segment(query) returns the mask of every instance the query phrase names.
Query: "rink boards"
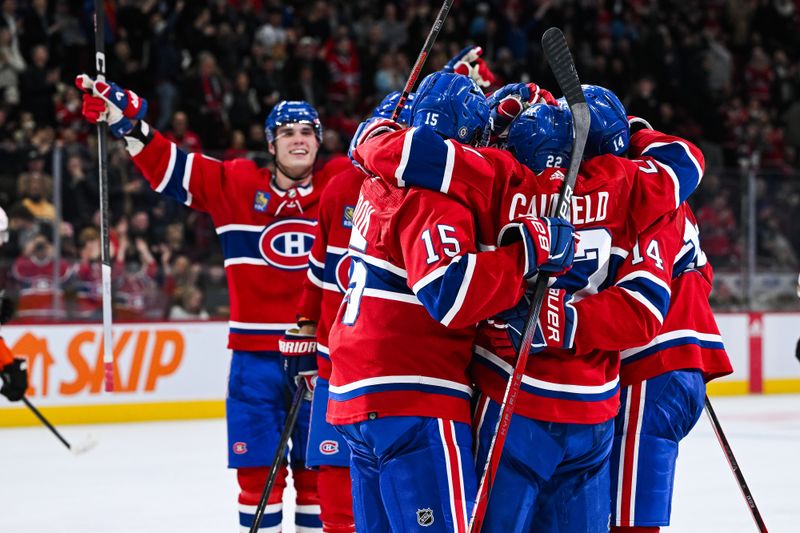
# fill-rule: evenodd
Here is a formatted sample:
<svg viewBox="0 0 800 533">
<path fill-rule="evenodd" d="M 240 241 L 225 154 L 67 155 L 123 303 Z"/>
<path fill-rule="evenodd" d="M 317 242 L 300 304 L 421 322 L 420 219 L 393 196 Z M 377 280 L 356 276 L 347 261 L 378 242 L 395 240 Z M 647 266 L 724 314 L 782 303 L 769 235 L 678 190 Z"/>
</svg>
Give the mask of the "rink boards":
<svg viewBox="0 0 800 533">
<path fill-rule="evenodd" d="M 120 324 L 114 325 L 114 351 L 117 371 L 115 376 L 116 392 L 103 392 L 102 329 L 98 324 L 5 326 L 1 333 L 16 356 L 28 358 L 31 382 L 28 396 L 55 424 L 92 423 L 224 417 L 224 401 L 230 353 L 227 347 L 227 322 L 170 322 L 166 323 Z M 709 384 L 709 393 L 713 395 L 731 394 L 800 392 L 800 364 L 794 355 L 800 332 L 800 313 L 733 313 L 716 316 L 735 370 L 734 374 Z M 27 409 L 0 399 L 0 427 L 32 425 L 39 423 Z"/>
</svg>

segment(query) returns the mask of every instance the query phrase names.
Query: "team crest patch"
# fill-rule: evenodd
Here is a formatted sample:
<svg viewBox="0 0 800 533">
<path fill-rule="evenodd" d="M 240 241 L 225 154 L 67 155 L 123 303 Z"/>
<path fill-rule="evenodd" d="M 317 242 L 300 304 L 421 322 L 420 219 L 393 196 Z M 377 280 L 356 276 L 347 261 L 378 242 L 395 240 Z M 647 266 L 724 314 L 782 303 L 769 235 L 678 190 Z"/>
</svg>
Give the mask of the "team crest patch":
<svg viewBox="0 0 800 533">
<path fill-rule="evenodd" d="M 335 275 L 336 273 L 336 282 L 339 289 L 342 293 L 346 293 L 349 283 L 349 272 L 351 263 L 349 255 L 345 254 L 339 260 L 336 266 Z"/>
<path fill-rule="evenodd" d="M 261 212 L 265 212 L 267 208 L 270 197 L 270 194 L 263 191 L 256 191 L 254 201 L 253 207 L 255 211 Z"/>
<path fill-rule="evenodd" d="M 459 130 L 458 132 L 459 138 L 464 139 L 467 137 L 468 131 L 466 127 L 464 126 L 462 126 Z"/>
<path fill-rule="evenodd" d="M 263 258 L 271 265 L 277 268 L 288 270 L 297 270 L 307 268 L 308 255 L 313 244 L 316 222 L 311 220 L 292 218 L 286 218 L 273 223 L 266 227 L 261 235 L 259 242 L 259 249 Z"/>
<path fill-rule="evenodd" d="M 325 440 L 320 443 L 319 449 L 323 455 L 333 455 L 339 452 L 339 443 L 333 440 Z"/>
<path fill-rule="evenodd" d="M 247 453 L 247 444 L 244 442 L 237 442 L 233 444 L 233 450 L 234 454 L 241 455 Z"/>
<path fill-rule="evenodd" d="M 426 508 L 424 509 L 419 509 L 416 511 L 417 521 L 420 526 L 425 527 L 429 527 L 434 523 L 434 519 L 433 512 L 431 508 Z"/>
<path fill-rule="evenodd" d="M 342 222 L 343 227 L 349 228 L 353 228 L 353 217 L 355 206 L 345 206 L 343 215 Z"/>
</svg>

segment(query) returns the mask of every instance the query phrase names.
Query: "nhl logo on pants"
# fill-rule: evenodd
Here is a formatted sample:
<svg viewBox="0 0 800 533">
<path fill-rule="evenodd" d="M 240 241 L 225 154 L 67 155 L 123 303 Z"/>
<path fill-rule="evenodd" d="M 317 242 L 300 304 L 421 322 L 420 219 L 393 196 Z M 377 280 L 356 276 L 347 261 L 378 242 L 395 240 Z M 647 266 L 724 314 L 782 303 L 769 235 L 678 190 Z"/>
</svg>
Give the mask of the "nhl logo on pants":
<svg viewBox="0 0 800 533">
<path fill-rule="evenodd" d="M 434 522 L 434 518 L 432 509 L 427 508 L 425 509 L 418 509 L 416 512 L 417 517 L 417 521 L 420 526 L 426 527 L 431 526 Z"/>
</svg>

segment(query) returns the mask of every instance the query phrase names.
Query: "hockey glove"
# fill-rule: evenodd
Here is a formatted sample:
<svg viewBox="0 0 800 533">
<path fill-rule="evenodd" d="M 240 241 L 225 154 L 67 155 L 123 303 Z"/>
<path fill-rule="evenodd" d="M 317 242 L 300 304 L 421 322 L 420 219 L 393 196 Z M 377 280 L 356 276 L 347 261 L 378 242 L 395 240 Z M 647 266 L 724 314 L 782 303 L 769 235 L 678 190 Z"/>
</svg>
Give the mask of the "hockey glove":
<svg viewBox="0 0 800 533">
<path fill-rule="evenodd" d="M 567 272 L 572 266 L 577 244 L 575 230 L 571 223 L 560 218 L 538 217 L 527 215 L 515 219 L 501 229 L 498 239 L 498 246 L 508 245 L 520 240 L 524 243 L 526 252 L 524 278 L 531 278 L 541 270 L 555 276 L 559 276 Z"/>
<path fill-rule="evenodd" d="M 8 364 L 0 370 L 0 377 L 2 380 L 2 387 L 0 387 L 0 394 L 4 395 L 12 402 L 18 401 L 22 399 L 28 387 L 28 383 L 27 360 L 18 358 L 15 358 L 12 362 Z"/>
<path fill-rule="evenodd" d="M 491 143 L 496 144 L 506 138 L 511 123 L 516 117 L 533 104 L 542 103 L 550 105 L 558 105 L 557 101 L 550 92 L 534 83 L 515 83 L 506 85 L 493 93 L 487 99 L 490 109 L 490 116 L 489 121 L 491 132 Z"/>
<path fill-rule="evenodd" d="M 389 133 L 403 129 L 403 126 L 399 123 L 390 119 L 375 117 L 371 117 L 360 123 L 351 141 L 348 151 L 348 156 L 356 167 L 368 174 L 369 174 L 355 159 L 353 155 L 356 148 L 370 139 L 383 134 Z"/>
<path fill-rule="evenodd" d="M 82 113 L 87 120 L 93 124 L 100 120 L 104 120 L 108 122 L 110 130 L 115 137 L 120 138 L 131 131 L 133 127 L 130 119 L 142 120 L 146 114 L 148 106 L 146 99 L 140 97 L 133 92 L 122 88 L 111 82 L 96 81 L 84 73 L 76 77 L 75 83 L 78 88 L 84 92 Z"/>
<path fill-rule="evenodd" d="M 279 348 L 283 357 L 283 366 L 284 374 L 290 389 L 293 393 L 301 380 L 305 381 L 305 385 L 308 392 L 305 398 L 310 399 L 316 383 L 317 369 L 317 345 L 316 336 L 301 333 L 299 328 L 292 328 L 285 331 L 284 335 L 279 341 Z"/>
<path fill-rule="evenodd" d="M 578 316 L 572 303 L 573 296 L 562 289 L 547 289 L 538 318 L 534 336 L 529 353 L 533 354 L 549 349 L 573 349 Z M 516 306 L 499 314 L 480 326 L 479 337 L 484 344 L 488 343 L 493 353 L 507 360 L 514 360 L 521 342 L 527 318 L 531 305 L 530 294 L 526 293 Z"/>
<path fill-rule="evenodd" d="M 461 50 L 458 54 L 448 61 L 442 70 L 446 72 L 461 74 L 471 78 L 482 88 L 488 87 L 495 81 L 495 77 L 483 59 L 481 59 L 482 52 L 482 48 L 478 46 L 467 46 Z"/>
</svg>

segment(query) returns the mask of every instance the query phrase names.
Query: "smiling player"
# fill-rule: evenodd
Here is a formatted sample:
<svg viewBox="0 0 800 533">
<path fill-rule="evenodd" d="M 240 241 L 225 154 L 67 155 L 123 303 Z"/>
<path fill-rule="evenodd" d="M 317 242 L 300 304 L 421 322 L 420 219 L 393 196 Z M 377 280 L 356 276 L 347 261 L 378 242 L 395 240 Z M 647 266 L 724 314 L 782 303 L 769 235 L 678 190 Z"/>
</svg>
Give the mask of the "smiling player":
<svg viewBox="0 0 800 533">
<path fill-rule="evenodd" d="M 203 155 L 184 152 L 144 121 L 148 103 L 131 91 L 81 75 L 75 82 L 84 91 L 83 116 L 91 123 L 106 119 L 113 136 L 124 139 L 130 155 L 153 189 L 195 209 L 206 212 L 212 217 L 222 246 L 231 302 L 229 348 L 233 349 L 226 406 L 227 415 L 229 467 L 237 469 L 241 529 L 249 530 L 279 438 L 286 412 L 286 383 L 283 378 L 278 342 L 285 329 L 293 326 L 315 228 L 320 195 L 329 178 L 351 164 L 347 158 L 332 160 L 319 172 L 313 170 L 322 137 L 322 127 L 315 109 L 304 101 L 282 101 L 273 108 L 266 120 L 265 129 L 269 152 L 275 157 L 275 173 L 247 159 L 237 159 L 223 162 Z M 299 527 L 321 528 L 315 472 L 305 468 L 302 457 L 309 425 L 300 423 L 295 429 L 290 463 L 297 492 L 296 522 Z M 276 527 L 283 521 L 281 504 L 286 472 L 284 467 L 270 496 L 262 528 Z M 307 421 L 309 405 L 306 401 L 300 419 Z"/>
</svg>

